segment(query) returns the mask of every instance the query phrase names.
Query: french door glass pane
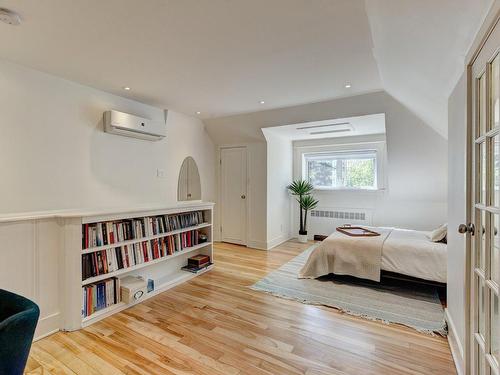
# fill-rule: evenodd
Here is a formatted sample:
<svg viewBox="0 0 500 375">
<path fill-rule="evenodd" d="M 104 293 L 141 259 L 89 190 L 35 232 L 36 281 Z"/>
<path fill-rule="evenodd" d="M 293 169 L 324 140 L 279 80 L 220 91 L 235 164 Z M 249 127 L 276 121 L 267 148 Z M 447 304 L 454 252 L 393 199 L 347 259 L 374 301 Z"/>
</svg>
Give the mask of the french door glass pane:
<svg viewBox="0 0 500 375">
<path fill-rule="evenodd" d="M 478 136 L 484 135 L 486 130 L 486 103 L 485 99 L 486 95 L 486 74 L 483 74 L 479 79 L 479 93 L 478 97 L 479 103 L 479 117 Z"/>
<path fill-rule="evenodd" d="M 492 237 L 491 269 L 491 279 L 500 285 L 500 215 L 492 215 L 493 219 Z"/>
<path fill-rule="evenodd" d="M 476 213 L 478 216 L 477 229 L 476 227 L 477 233 L 477 239 L 476 262 L 475 266 L 480 269 L 484 271 L 485 267 L 486 233 L 486 220 L 487 214 L 485 210 L 481 210 L 477 209 Z"/>
<path fill-rule="evenodd" d="M 491 353 L 494 357 L 499 364 L 500 362 L 500 326 L 499 303 L 499 297 L 492 292 L 491 305 Z"/>
<path fill-rule="evenodd" d="M 494 187 L 493 185 L 494 192 L 493 201 L 493 205 L 500 208 L 500 135 L 493 136 L 493 173 L 494 173 L 493 177 L 493 181 Z"/>
<path fill-rule="evenodd" d="M 479 282 L 477 293 L 478 291 L 478 328 L 479 332 L 484 339 L 485 335 L 485 298 L 484 283 L 482 280 L 478 279 L 478 284 Z"/>
<path fill-rule="evenodd" d="M 480 184 L 479 191 L 480 192 L 479 203 L 486 204 L 486 144 L 487 143 L 483 142 L 479 145 L 479 163 L 478 169 L 480 176 L 479 180 Z"/>
<path fill-rule="evenodd" d="M 496 127 L 499 126 L 500 118 L 500 55 L 497 55 L 493 61 L 491 65 L 491 114 L 492 126 Z"/>
</svg>

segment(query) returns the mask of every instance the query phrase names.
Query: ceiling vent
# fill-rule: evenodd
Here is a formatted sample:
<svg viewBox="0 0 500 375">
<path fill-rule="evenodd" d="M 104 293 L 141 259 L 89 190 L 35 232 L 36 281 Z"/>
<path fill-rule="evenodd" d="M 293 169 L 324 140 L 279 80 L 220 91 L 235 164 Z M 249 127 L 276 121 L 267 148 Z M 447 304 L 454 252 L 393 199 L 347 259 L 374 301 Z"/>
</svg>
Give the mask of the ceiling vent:
<svg viewBox="0 0 500 375">
<path fill-rule="evenodd" d="M 325 124 L 319 125 L 314 125 L 297 127 L 296 129 L 299 130 L 313 129 L 320 128 L 329 127 L 346 125 L 350 125 L 350 122 L 342 122 L 340 123 Z"/>
</svg>

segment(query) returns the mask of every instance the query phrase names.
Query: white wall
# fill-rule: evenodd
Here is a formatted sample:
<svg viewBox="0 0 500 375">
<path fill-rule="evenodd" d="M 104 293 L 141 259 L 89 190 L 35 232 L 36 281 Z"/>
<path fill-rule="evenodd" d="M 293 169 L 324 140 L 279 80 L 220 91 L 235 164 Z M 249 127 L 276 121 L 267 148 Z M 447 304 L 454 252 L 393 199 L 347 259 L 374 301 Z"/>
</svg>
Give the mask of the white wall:
<svg viewBox="0 0 500 375">
<path fill-rule="evenodd" d="M 215 195 L 214 172 L 215 148 L 200 120 L 175 112 L 169 112 L 167 138 L 159 142 L 151 142 L 106 134 L 102 128 L 102 111 L 115 109 L 162 121 L 164 117 L 164 111 L 4 61 L 0 61 L 0 198 L 0 214 L 82 208 L 130 207 L 146 204 L 169 206 L 177 201 L 177 178 L 183 158 L 191 154 L 198 164 L 201 177 L 203 200 L 213 200 Z M 0 287 L 19 293 L 37 302 L 42 310 L 36 334 L 39 337 L 59 329 L 61 316 L 61 297 L 58 291 L 62 280 L 58 263 L 62 258 L 60 253 L 60 222 L 56 219 L 33 220 L 0 223 L 0 277 Z M 156 168 L 165 170 L 166 178 L 157 178 Z M 11 269 L 20 271 L 21 279 L 12 277 Z"/>
<path fill-rule="evenodd" d="M 374 195 L 373 193 L 359 194 L 354 197 L 343 194 L 333 196 L 330 203 L 340 207 L 352 208 L 361 207 L 372 207 L 375 211 L 375 225 L 398 226 L 426 230 L 446 222 L 447 200 L 447 141 L 423 121 L 387 93 L 379 92 L 329 101 L 253 113 L 206 120 L 207 130 L 216 144 L 224 144 L 254 142 L 265 142 L 261 128 L 298 123 L 356 116 L 378 113 L 386 113 L 386 130 L 389 179 L 386 192 L 382 195 Z M 267 212 L 266 200 L 255 202 L 265 207 L 261 211 Z M 322 205 L 331 198 L 323 197 Z"/>
<path fill-rule="evenodd" d="M 448 197 L 448 224 L 449 228 L 447 237 L 448 247 L 447 282 L 447 308 L 448 318 L 453 326 L 455 338 L 458 342 L 460 354 L 463 358 L 463 348 L 465 341 L 465 314 L 464 305 L 465 301 L 466 265 L 466 237 L 456 231 L 458 226 L 466 221 L 466 132 L 467 126 L 466 109 L 467 99 L 466 74 L 464 73 L 451 94 L 449 100 L 448 109 L 449 113 L 448 118 L 448 163 L 449 167 L 448 174 L 449 178 Z"/>
<path fill-rule="evenodd" d="M 293 178 L 293 158 L 292 141 L 278 135 L 274 134 L 272 130 L 262 129 L 266 138 L 267 144 L 267 248 L 271 248 L 289 239 L 291 235 L 291 200 L 287 188 Z"/>
<path fill-rule="evenodd" d="M 190 154 L 198 164 L 201 177 L 203 200 L 215 200 L 214 170 L 215 150 L 201 120 L 171 111 L 168 116 L 168 135 L 163 141 L 151 142 L 107 134 L 102 131 L 102 114 L 104 110 L 114 109 L 139 115 L 160 121 L 164 119 L 163 110 L 100 91 L 17 65 L 0 60 L 0 168 L 2 179 L 0 186 L 0 214 L 6 213 L 73 208 L 126 207 L 143 204 L 171 204 L 177 201 L 177 178 L 183 159 Z M 164 169 L 167 178 L 157 178 L 156 168 Z"/>
<path fill-rule="evenodd" d="M 60 221 L 53 218 L 36 220 L 28 220 L 12 222 L 0 222 L 0 288 L 22 295 L 36 302 L 40 309 L 40 316 L 35 335 L 36 338 L 56 331 L 60 328 L 62 296 L 59 292 L 62 280 L 60 264 L 62 257 L 60 253 L 61 245 Z"/>
</svg>

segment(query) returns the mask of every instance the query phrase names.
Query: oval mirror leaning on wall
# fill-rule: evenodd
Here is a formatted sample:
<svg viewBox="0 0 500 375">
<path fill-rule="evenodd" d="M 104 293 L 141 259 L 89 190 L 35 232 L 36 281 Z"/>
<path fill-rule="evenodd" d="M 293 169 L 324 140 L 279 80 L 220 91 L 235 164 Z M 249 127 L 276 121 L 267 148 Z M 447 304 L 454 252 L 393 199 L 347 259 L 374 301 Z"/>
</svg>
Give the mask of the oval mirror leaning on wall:
<svg viewBox="0 0 500 375">
<path fill-rule="evenodd" d="M 179 174 L 178 187 L 178 201 L 182 201 L 201 200 L 201 188 L 200 177 L 197 165 L 194 159 L 190 156 L 185 158 L 182 164 L 181 169 Z"/>
</svg>

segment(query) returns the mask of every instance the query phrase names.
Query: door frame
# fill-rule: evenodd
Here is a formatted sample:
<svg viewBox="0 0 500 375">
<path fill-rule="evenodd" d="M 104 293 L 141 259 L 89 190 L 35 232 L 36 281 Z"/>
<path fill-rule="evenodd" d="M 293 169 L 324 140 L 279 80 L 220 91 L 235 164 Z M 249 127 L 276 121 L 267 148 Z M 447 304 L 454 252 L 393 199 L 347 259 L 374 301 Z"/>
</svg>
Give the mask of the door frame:
<svg viewBox="0 0 500 375">
<path fill-rule="evenodd" d="M 217 197 L 219 207 L 216 220 L 216 231 L 219 242 L 222 242 L 222 208 L 223 204 L 222 195 L 222 187 L 221 189 L 222 182 L 221 159 L 221 152 L 223 149 L 240 148 L 245 149 L 246 155 L 246 195 L 246 226 L 244 242 L 243 246 L 248 246 L 249 239 L 250 219 L 251 196 L 249 179 L 250 171 L 250 167 L 249 148 L 247 144 L 223 144 L 217 146 L 216 159 L 216 165 Z"/>
<path fill-rule="evenodd" d="M 472 222 L 472 207 L 475 201 L 474 196 L 474 190 L 472 185 L 473 177 L 473 170 L 472 157 L 474 153 L 473 143 L 475 138 L 474 129 L 474 100 L 475 80 L 473 76 L 473 65 L 481 52 L 488 39 L 500 20 L 500 1 L 495 1 L 492 5 L 483 23 L 474 40 L 466 57 L 466 81 L 467 86 L 466 101 L 466 212 L 466 223 Z M 464 367 L 465 375 L 470 375 L 472 372 L 472 351 L 474 347 L 474 339 L 471 334 L 473 321 L 475 314 L 475 306 L 472 305 L 471 300 L 472 283 L 474 282 L 473 272 L 472 245 L 473 240 L 471 235 L 467 232 L 466 245 L 464 300 L 465 333 L 464 342 Z"/>
</svg>

